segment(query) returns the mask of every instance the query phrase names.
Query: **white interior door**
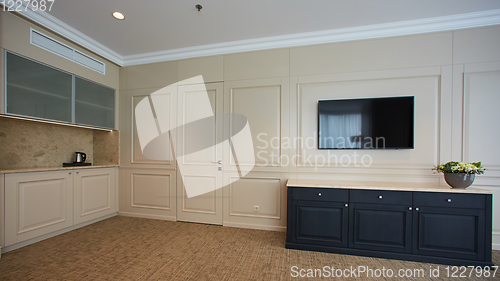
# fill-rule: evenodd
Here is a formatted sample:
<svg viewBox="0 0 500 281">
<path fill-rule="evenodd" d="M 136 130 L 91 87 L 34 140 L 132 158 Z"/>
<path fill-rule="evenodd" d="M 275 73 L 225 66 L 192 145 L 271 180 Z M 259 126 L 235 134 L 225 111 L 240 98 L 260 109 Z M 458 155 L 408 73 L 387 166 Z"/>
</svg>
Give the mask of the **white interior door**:
<svg viewBox="0 0 500 281">
<path fill-rule="evenodd" d="M 184 221 L 214 224 L 222 225 L 222 151 L 221 140 L 223 136 L 223 122 L 222 118 L 223 102 L 223 83 L 214 83 L 212 84 L 205 84 L 178 86 L 178 116 L 179 126 L 176 153 L 178 167 L 177 172 L 177 220 Z"/>
</svg>

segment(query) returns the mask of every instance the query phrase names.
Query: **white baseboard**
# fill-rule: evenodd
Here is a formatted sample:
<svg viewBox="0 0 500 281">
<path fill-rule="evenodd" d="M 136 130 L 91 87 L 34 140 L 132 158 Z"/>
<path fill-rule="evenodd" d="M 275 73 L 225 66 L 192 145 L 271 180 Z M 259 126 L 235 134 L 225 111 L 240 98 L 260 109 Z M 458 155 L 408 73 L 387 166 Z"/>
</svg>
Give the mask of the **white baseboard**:
<svg viewBox="0 0 500 281">
<path fill-rule="evenodd" d="M 95 219 L 76 225 L 60 230 L 47 234 L 31 239 L 21 242 L 2 248 L 1 251 L 2 254 L 11 251 L 30 245 L 40 241 L 42 241 L 73 230 L 92 224 L 109 218 L 113 217 L 117 215 L 117 213 L 114 213 L 109 215 Z"/>
<path fill-rule="evenodd" d="M 231 227 L 244 228 L 251 229 L 266 230 L 273 231 L 286 232 L 286 226 L 277 226 L 261 225 L 249 224 L 241 223 L 227 222 L 223 222 L 223 226 L 227 227 Z"/>
<path fill-rule="evenodd" d="M 176 221 L 176 217 L 166 216 L 154 215 L 150 214 L 146 214 L 127 212 L 119 211 L 118 214 L 118 216 L 120 216 L 135 217 L 140 218 L 155 219 L 159 220 Z"/>
</svg>

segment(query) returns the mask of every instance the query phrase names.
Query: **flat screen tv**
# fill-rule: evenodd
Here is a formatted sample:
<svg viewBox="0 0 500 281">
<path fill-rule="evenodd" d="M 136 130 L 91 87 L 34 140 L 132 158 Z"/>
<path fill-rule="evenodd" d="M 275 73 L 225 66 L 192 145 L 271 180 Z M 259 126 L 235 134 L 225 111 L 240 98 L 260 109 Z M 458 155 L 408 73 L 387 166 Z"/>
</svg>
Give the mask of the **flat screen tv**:
<svg viewBox="0 0 500 281">
<path fill-rule="evenodd" d="M 331 100 L 322 100 L 318 102 L 318 149 L 414 149 L 414 96 L 405 96 L 403 97 L 393 97 L 354 99 Z"/>
</svg>

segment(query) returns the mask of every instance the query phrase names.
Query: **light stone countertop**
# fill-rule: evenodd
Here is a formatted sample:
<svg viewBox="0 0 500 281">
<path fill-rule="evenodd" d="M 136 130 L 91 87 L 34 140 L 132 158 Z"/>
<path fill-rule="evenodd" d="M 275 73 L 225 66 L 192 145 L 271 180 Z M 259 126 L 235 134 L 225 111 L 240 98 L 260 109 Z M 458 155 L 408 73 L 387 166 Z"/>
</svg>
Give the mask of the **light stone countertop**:
<svg viewBox="0 0 500 281">
<path fill-rule="evenodd" d="M 301 179 L 289 179 L 287 183 L 287 187 L 299 187 L 322 188 L 354 189 L 381 190 L 406 191 L 433 192 L 465 193 L 476 194 L 493 194 L 494 192 L 490 190 L 471 188 L 464 189 L 452 188 L 448 185 L 444 185 L 429 183 L 391 182 L 385 182 L 367 181 L 363 182 L 347 181 L 325 180 Z"/>
<path fill-rule="evenodd" d="M 16 169 L 0 170 L 0 174 L 22 173 L 33 172 L 55 171 L 66 170 L 86 169 L 105 168 L 117 167 L 120 165 L 116 164 L 110 164 L 108 165 L 96 165 L 86 166 L 60 167 L 51 167 L 29 168 L 20 168 Z"/>
</svg>

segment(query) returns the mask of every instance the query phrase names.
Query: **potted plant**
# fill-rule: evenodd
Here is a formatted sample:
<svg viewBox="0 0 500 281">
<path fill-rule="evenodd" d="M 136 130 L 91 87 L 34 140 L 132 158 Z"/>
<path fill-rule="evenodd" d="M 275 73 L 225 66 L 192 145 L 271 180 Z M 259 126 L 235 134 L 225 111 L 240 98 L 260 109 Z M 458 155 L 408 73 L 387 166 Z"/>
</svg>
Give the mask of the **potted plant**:
<svg viewBox="0 0 500 281">
<path fill-rule="evenodd" d="M 475 178 L 475 174 L 483 174 L 485 169 L 485 168 L 481 166 L 481 162 L 468 163 L 451 161 L 445 164 L 437 165 L 433 170 L 444 173 L 445 181 L 453 188 L 466 188 L 472 184 Z"/>
</svg>

